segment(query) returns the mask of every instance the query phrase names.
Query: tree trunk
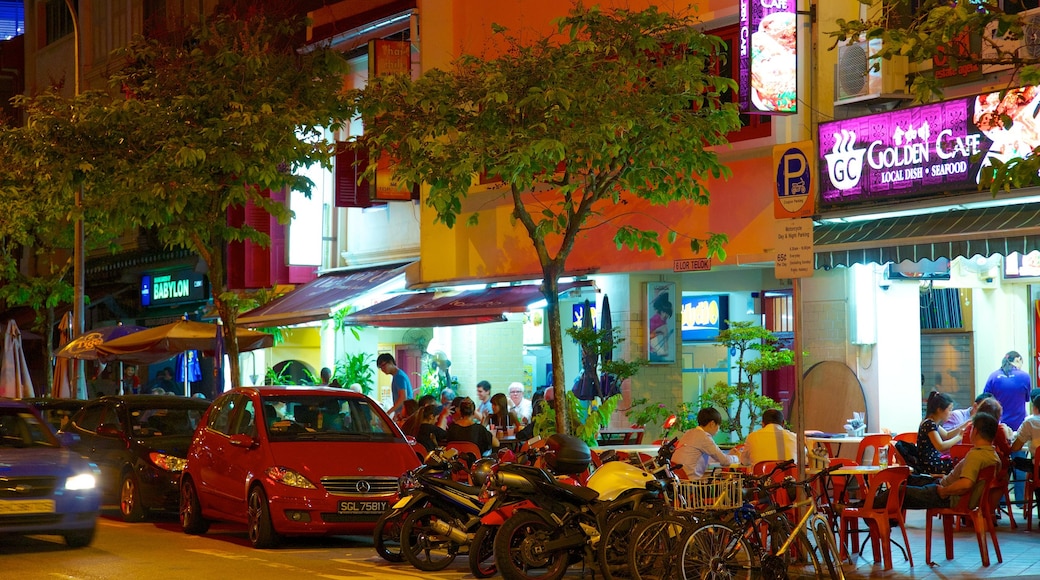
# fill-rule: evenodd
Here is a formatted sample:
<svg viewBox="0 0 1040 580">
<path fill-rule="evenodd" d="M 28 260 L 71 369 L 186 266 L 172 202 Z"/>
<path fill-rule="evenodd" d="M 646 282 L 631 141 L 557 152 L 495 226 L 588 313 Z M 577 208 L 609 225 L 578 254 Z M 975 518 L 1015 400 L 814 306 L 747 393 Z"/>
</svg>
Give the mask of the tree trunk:
<svg viewBox="0 0 1040 580">
<path fill-rule="evenodd" d="M 223 243 L 218 240 L 210 239 L 212 243 L 204 245 L 200 237 L 194 237 L 196 249 L 207 265 L 208 275 L 210 281 L 214 302 L 223 325 L 224 346 L 229 362 L 231 382 L 230 388 L 238 388 L 241 384 L 239 353 L 239 346 L 237 340 L 237 307 L 227 303 L 224 296 L 228 291 L 225 273 L 225 264 Z"/>
<path fill-rule="evenodd" d="M 553 370 L 553 390 L 557 432 L 564 434 L 569 433 L 569 421 L 567 415 L 567 408 L 564 363 L 562 344 L 563 338 L 559 299 L 559 281 L 555 270 L 548 268 L 543 268 L 543 277 L 542 292 L 547 302 L 547 320 Z"/>
</svg>

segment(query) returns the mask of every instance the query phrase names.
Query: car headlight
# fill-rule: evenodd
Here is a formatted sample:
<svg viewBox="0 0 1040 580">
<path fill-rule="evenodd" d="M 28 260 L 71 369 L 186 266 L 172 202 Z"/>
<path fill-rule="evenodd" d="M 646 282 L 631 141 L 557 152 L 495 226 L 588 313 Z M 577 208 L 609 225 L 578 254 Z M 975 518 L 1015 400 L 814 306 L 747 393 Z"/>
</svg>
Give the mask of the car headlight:
<svg viewBox="0 0 1040 580">
<path fill-rule="evenodd" d="M 307 479 L 307 478 L 295 471 L 284 467 L 271 467 L 266 470 L 266 475 L 273 480 L 292 487 L 310 489 L 316 489 L 316 486 Z"/>
<path fill-rule="evenodd" d="M 174 456 L 156 452 L 149 453 L 149 459 L 153 464 L 161 469 L 172 472 L 180 472 L 186 467 L 187 459 Z"/>
<path fill-rule="evenodd" d="M 65 489 L 71 491 L 92 489 L 96 487 L 96 479 L 93 474 L 85 473 L 72 476 L 66 479 L 65 485 Z"/>
</svg>

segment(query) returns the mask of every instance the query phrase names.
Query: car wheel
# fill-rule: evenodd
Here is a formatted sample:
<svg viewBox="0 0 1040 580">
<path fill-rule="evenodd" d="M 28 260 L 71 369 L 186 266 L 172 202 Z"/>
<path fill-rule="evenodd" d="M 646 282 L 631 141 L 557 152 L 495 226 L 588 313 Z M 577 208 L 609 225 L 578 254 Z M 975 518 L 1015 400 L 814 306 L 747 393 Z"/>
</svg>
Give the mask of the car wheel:
<svg viewBox="0 0 1040 580">
<path fill-rule="evenodd" d="M 68 532 L 64 534 L 64 540 L 69 548 L 79 548 L 87 546 L 92 542 L 95 535 L 96 527 L 92 527 L 85 530 L 80 530 L 72 532 Z"/>
<path fill-rule="evenodd" d="M 135 476 L 132 472 L 128 472 L 124 475 L 120 490 L 120 511 L 125 522 L 135 522 L 142 521 L 145 517 L 145 512 L 144 507 L 141 502 L 139 484 Z"/>
<path fill-rule="evenodd" d="M 273 527 L 270 514 L 270 509 L 266 495 L 262 487 L 258 485 L 251 490 L 248 500 L 247 515 L 249 539 L 254 548 L 261 549 L 271 548 L 278 544 L 279 538 Z"/>
<path fill-rule="evenodd" d="M 210 527 L 210 522 L 202 517 L 201 507 L 197 491 L 192 480 L 186 476 L 181 483 L 180 490 L 180 508 L 179 512 L 182 528 L 185 533 L 197 535 L 206 533 Z"/>
</svg>

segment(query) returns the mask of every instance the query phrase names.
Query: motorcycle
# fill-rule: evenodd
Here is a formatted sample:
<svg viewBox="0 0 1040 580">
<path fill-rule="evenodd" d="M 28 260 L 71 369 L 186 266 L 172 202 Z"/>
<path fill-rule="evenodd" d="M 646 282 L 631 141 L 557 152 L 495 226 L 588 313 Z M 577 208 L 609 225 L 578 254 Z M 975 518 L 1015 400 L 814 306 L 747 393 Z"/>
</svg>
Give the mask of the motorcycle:
<svg viewBox="0 0 1040 580">
<path fill-rule="evenodd" d="M 572 562 L 595 562 L 600 533 L 616 517 L 622 514 L 636 512 L 649 517 L 661 506 L 665 483 L 644 469 L 619 461 L 604 464 L 588 478 L 586 488 L 560 482 L 547 470 L 521 465 L 501 465 L 488 484 L 504 499 L 517 499 L 529 502 L 503 521 L 493 540 L 494 561 L 499 571 L 506 580 L 525 580 L 535 577 L 552 580 L 562 577 Z M 591 457 L 587 446 L 578 438 L 557 434 L 550 438 L 546 464 L 556 472 L 575 473 L 586 470 Z M 478 545 L 476 558 L 481 557 Z"/>
</svg>

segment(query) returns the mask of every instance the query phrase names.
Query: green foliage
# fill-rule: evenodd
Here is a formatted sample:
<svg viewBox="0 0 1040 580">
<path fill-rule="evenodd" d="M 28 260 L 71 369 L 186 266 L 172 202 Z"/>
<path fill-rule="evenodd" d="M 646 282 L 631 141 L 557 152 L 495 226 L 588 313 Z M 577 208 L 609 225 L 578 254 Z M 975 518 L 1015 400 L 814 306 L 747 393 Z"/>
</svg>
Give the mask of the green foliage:
<svg viewBox="0 0 1040 580">
<path fill-rule="evenodd" d="M 638 12 L 621 9 L 607 11 L 578 4 L 558 24 L 560 35 L 523 42 L 501 26 L 493 31 L 506 49 L 492 60 L 463 54 L 449 70 L 431 69 L 414 81 L 406 75 L 371 77 L 366 88 L 350 94 L 365 125 L 365 135 L 355 144 L 370 154 L 369 176 L 381 158 L 393 157 L 394 179 L 406 188 L 420 183 L 430 186 L 424 201 L 436 214 L 436 222 L 452 228 L 461 216 L 467 223 L 476 223 L 476 217 L 460 215 L 475 174 L 502 178 L 501 199 L 532 240 L 545 280 L 555 385 L 562 390 L 564 370 L 558 296 L 554 293 L 576 239 L 591 227 L 613 226 L 618 247 L 661 252 L 660 233 L 636 227 L 638 216 L 623 216 L 612 222 L 590 219 L 636 198 L 658 205 L 677 203 L 709 204 L 706 176 L 724 177 L 730 175 L 713 148 L 726 143 L 726 134 L 739 127 L 739 116 L 727 94 L 736 88 L 732 80 L 713 75 L 714 58 L 724 48 L 721 39 L 701 33 L 694 16 L 664 13 L 654 6 Z M 711 235 L 704 245 L 722 259 L 721 236 Z"/>
<path fill-rule="evenodd" d="M 998 65 L 1010 68 L 1010 78 L 1005 87 L 1040 84 L 1040 58 L 1018 48 L 1018 42 L 998 42 L 1002 37 L 1009 41 L 1022 40 L 1025 30 L 1022 14 L 1007 14 L 996 0 L 926 0 L 920 3 L 920 8 L 908 18 L 910 0 L 886 0 L 883 4 L 860 0 L 874 6 L 868 18 L 861 20 L 838 19 L 823 31 L 833 39 L 832 50 L 840 44 L 856 42 L 862 38 L 882 40 L 882 48 L 875 54 L 882 59 L 905 57 L 911 63 L 928 63 L 936 56 L 945 56 L 951 69 L 966 64 L 985 66 Z M 1003 162 L 990 157 L 991 166 L 983 167 L 978 188 L 987 189 L 994 195 L 1016 188 L 1040 185 L 1039 147 L 1025 158 L 1016 158 Z M 911 92 L 920 103 L 944 98 L 944 84 L 932 74 L 925 72 L 914 76 Z M 955 48 L 965 33 L 980 39 L 988 55 L 962 53 Z M 992 26 L 997 34 L 977 34 Z"/>
<path fill-rule="evenodd" d="M 571 426 L 570 432 L 587 443 L 591 447 L 596 446 L 600 430 L 607 425 L 621 400 L 621 395 L 609 397 L 601 402 L 598 397 L 586 405 L 571 392 L 567 390 L 566 397 L 569 417 L 575 417 L 575 424 Z M 539 405 L 544 405 L 542 412 L 533 418 L 535 435 L 541 437 L 547 437 L 556 432 L 556 410 L 543 401 L 539 401 Z"/>
<path fill-rule="evenodd" d="M 345 359 L 337 360 L 333 372 L 333 379 L 338 381 L 342 387 L 347 388 L 354 384 L 360 385 L 363 393 L 367 395 L 372 392 L 375 381 L 374 358 L 371 354 L 364 352 L 347 354 Z"/>
<path fill-rule="evenodd" d="M 265 373 L 265 385 L 291 385 L 292 384 L 291 370 L 287 364 L 280 371 L 276 371 L 272 366 L 268 368 Z"/>
<path fill-rule="evenodd" d="M 674 413 L 668 407 L 661 403 L 653 402 L 646 398 L 641 398 L 632 402 L 632 406 L 625 412 L 626 417 L 635 425 L 642 427 L 649 425 L 658 426 L 662 426 L 666 419 Z"/>
<path fill-rule="evenodd" d="M 726 321 L 730 328 L 720 331 L 716 343 L 737 352 L 737 358 L 734 366 L 737 370 L 737 380 L 733 384 L 721 381 L 710 387 L 700 396 L 699 407 L 714 406 L 723 413 L 723 421 L 720 432 L 733 434 L 742 441 L 757 424 L 762 411 L 769 408 L 780 408 L 779 403 L 760 393 L 760 385 L 754 382 L 754 377 L 768 370 L 774 370 L 795 364 L 791 350 L 777 350 L 779 342 L 773 333 L 762 327 L 747 321 L 736 322 Z M 752 359 L 747 356 L 757 352 L 757 356 Z"/>
</svg>

